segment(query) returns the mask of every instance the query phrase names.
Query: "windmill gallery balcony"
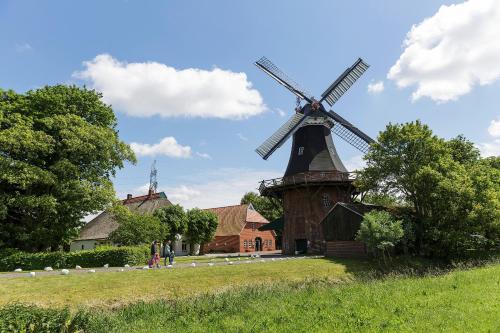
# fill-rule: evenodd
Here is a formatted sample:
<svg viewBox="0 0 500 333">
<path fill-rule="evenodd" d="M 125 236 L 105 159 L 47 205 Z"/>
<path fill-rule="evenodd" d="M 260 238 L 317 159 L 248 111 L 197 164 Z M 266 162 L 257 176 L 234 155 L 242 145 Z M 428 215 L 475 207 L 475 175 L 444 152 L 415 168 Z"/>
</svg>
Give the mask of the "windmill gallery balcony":
<svg viewBox="0 0 500 333">
<path fill-rule="evenodd" d="M 306 172 L 288 176 L 261 181 L 259 188 L 260 194 L 264 196 L 269 195 L 276 194 L 286 189 L 297 187 L 302 187 L 311 185 L 332 184 L 342 184 L 349 185 L 356 179 L 356 173 L 352 172 L 326 171 L 324 172 Z"/>
</svg>

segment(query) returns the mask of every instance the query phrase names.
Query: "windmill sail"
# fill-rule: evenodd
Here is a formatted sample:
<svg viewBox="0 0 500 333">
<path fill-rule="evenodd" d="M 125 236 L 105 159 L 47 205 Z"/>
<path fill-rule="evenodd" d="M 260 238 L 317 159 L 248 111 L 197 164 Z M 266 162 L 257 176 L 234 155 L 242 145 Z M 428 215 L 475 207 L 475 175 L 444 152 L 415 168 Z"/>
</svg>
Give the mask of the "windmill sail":
<svg viewBox="0 0 500 333">
<path fill-rule="evenodd" d="M 263 159 L 266 159 L 278 148 L 292 135 L 299 129 L 303 121 L 308 117 L 301 113 L 297 113 L 293 116 L 284 124 L 270 137 L 255 150 Z"/>
<path fill-rule="evenodd" d="M 364 153 L 368 153 L 371 143 L 375 142 L 372 138 L 367 135 L 349 122 L 333 111 L 323 112 L 334 121 L 334 125 L 331 131 L 347 142 Z"/>
<path fill-rule="evenodd" d="M 325 91 L 322 95 L 322 99 L 320 101 L 326 100 L 329 105 L 331 106 L 339 100 L 340 98 L 369 67 L 360 57 L 353 65 L 344 71 Z"/>
<path fill-rule="evenodd" d="M 297 83 L 289 77 L 280 69 L 266 57 L 263 57 L 254 64 L 269 75 L 279 83 L 296 95 L 298 97 L 307 100 L 310 104 L 313 100 L 312 95 L 304 89 Z"/>
</svg>

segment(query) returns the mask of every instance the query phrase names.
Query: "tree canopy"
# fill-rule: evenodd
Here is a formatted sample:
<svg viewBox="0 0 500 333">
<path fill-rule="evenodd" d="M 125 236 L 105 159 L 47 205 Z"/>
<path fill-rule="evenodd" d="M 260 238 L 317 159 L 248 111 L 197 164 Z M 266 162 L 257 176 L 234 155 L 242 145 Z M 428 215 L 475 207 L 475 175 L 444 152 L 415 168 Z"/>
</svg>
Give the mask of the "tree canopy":
<svg viewBox="0 0 500 333">
<path fill-rule="evenodd" d="M 188 225 L 186 235 L 191 245 L 198 244 L 202 244 L 213 240 L 218 223 L 218 218 L 216 214 L 212 212 L 195 208 L 188 210 L 187 214 L 188 220 Z"/>
<path fill-rule="evenodd" d="M 479 152 L 471 142 L 461 136 L 446 141 L 434 135 L 428 126 L 417 121 L 404 124 L 389 124 L 372 146 L 365 158 L 368 167 L 361 171 L 356 182 L 357 187 L 363 191 L 370 191 L 380 194 L 393 196 L 398 201 L 410 204 L 414 213 L 414 225 L 416 252 L 431 255 L 446 256 L 465 255 L 470 251 L 490 248 L 499 244 L 500 232 L 500 162 L 498 157 L 481 158 Z"/>
<path fill-rule="evenodd" d="M 116 118 L 110 106 L 102 102 L 100 94 L 94 91 L 74 86 L 56 85 L 29 91 L 24 94 L 8 91 L 0 90 L 0 247 L 10 247 L 33 251 L 37 250 L 56 249 L 65 244 L 75 235 L 83 217 L 89 214 L 105 208 L 114 198 L 114 191 L 110 178 L 114 175 L 117 168 L 122 168 L 124 161 L 136 162 L 132 150 L 118 138 Z"/>
<path fill-rule="evenodd" d="M 241 198 L 241 204 L 252 204 L 256 211 L 258 212 L 269 221 L 271 222 L 283 216 L 283 209 L 281 205 L 278 201 L 270 199 L 270 198 L 262 196 L 254 192 L 248 192 Z"/>
<path fill-rule="evenodd" d="M 132 211 L 128 208 L 120 203 L 116 203 L 109 211 L 120 226 L 110 234 L 110 240 L 115 244 L 127 246 L 148 244 L 154 240 L 163 240 L 170 230 L 166 224 L 161 222 L 159 218 L 150 214 L 141 214 Z"/>
<path fill-rule="evenodd" d="M 168 230 L 165 237 L 167 239 L 173 241 L 176 239 L 176 235 L 183 235 L 186 233 L 188 226 L 188 217 L 182 206 L 177 204 L 175 205 L 171 205 L 157 209 L 154 214 L 162 223 L 166 225 Z"/>
</svg>

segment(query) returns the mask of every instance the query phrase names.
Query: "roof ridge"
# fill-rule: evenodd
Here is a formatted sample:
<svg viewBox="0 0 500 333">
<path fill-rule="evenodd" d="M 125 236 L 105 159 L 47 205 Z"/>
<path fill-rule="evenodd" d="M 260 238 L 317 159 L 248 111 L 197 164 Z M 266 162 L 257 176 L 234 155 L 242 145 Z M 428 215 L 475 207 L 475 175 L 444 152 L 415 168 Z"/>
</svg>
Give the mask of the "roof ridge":
<svg viewBox="0 0 500 333">
<path fill-rule="evenodd" d="M 217 209 L 222 208 L 228 208 L 232 207 L 245 206 L 245 205 L 247 206 L 250 204 L 237 204 L 233 205 L 223 206 L 217 207 L 205 208 L 201 210 Z"/>
</svg>

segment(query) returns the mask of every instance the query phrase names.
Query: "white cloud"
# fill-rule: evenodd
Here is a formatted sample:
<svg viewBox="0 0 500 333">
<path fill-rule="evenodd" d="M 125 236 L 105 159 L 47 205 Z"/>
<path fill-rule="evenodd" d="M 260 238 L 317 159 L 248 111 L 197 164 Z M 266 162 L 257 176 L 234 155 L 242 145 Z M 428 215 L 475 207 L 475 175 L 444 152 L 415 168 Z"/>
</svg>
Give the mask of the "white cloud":
<svg viewBox="0 0 500 333">
<path fill-rule="evenodd" d="M 212 157 L 207 153 L 196 152 L 196 155 L 201 158 L 206 159 L 212 159 Z"/>
<path fill-rule="evenodd" d="M 412 100 L 417 100 L 422 97 L 428 97 L 437 102 L 444 102 L 456 99 L 460 96 L 469 93 L 474 85 L 489 85 L 500 78 L 500 0 L 470 0 L 463 3 L 449 6 L 441 6 L 436 14 L 413 26 L 408 33 L 404 42 L 405 49 L 395 65 L 390 70 L 387 76 L 390 80 L 395 80 L 399 87 L 417 86 L 412 95 Z"/>
<path fill-rule="evenodd" d="M 500 140 L 498 137 L 497 139 L 493 139 L 492 141 L 484 143 L 479 143 L 478 146 L 483 157 L 494 156 L 500 156 Z"/>
<path fill-rule="evenodd" d="M 500 137 L 500 119 L 498 120 L 492 120 L 489 127 L 488 128 L 488 133 L 493 137 Z"/>
<path fill-rule="evenodd" d="M 284 117 L 286 116 L 286 112 L 283 110 L 279 108 L 277 108 L 275 109 L 279 116 Z"/>
<path fill-rule="evenodd" d="M 243 141 L 248 141 L 248 138 L 241 133 L 237 133 L 238 138 Z"/>
<path fill-rule="evenodd" d="M 31 45 L 28 43 L 23 43 L 21 44 L 16 44 L 15 48 L 17 52 L 21 53 L 31 51 L 33 49 Z"/>
<path fill-rule="evenodd" d="M 174 137 L 164 137 L 159 143 L 153 144 L 147 144 L 132 142 L 130 145 L 131 149 L 139 156 L 153 156 L 162 155 L 170 157 L 179 158 L 187 158 L 191 157 L 192 151 L 190 146 L 184 146 L 180 145 Z"/>
<path fill-rule="evenodd" d="M 177 185 L 171 186 L 165 185 L 160 182 L 158 191 L 164 191 L 168 198 L 174 203 L 178 203 L 187 208 L 199 207 L 200 208 L 207 208 L 225 206 L 239 204 L 242 196 L 249 191 L 257 191 L 260 180 L 276 178 L 282 176 L 282 172 L 260 170 L 241 168 L 222 168 L 216 170 L 190 174 L 185 176 L 180 175 L 176 176 L 179 181 Z M 149 184 L 145 184 L 141 186 L 127 191 L 122 190 L 117 192 L 120 199 L 125 198 L 127 193 L 131 193 L 135 196 L 148 194 Z"/>
<path fill-rule="evenodd" d="M 478 146 L 481 152 L 482 156 L 486 157 L 489 156 L 500 156 L 500 120 L 492 120 L 488 128 L 488 132 L 492 139 L 490 142 L 479 143 Z"/>
<path fill-rule="evenodd" d="M 384 83 L 383 81 L 380 81 L 376 82 L 368 83 L 367 90 L 370 94 L 378 94 L 384 91 L 385 87 L 384 88 Z"/>
<path fill-rule="evenodd" d="M 362 169 L 365 167 L 366 167 L 366 163 L 363 159 L 363 155 L 356 155 L 346 160 L 344 163 L 345 166 L 348 171 L 351 172 Z"/>
<path fill-rule="evenodd" d="M 191 68 L 180 70 L 158 62 L 129 63 L 121 62 L 106 53 L 96 56 L 93 60 L 84 62 L 85 70 L 73 73 L 74 77 L 89 81 L 93 88 L 102 92 L 104 101 L 113 105 L 117 110 L 132 116 L 141 117 L 159 116 L 164 117 L 191 117 L 235 119 L 242 119 L 257 115 L 265 111 L 266 107 L 259 92 L 253 88 L 245 73 L 238 73 L 217 68 L 206 70 Z"/>
</svg>

